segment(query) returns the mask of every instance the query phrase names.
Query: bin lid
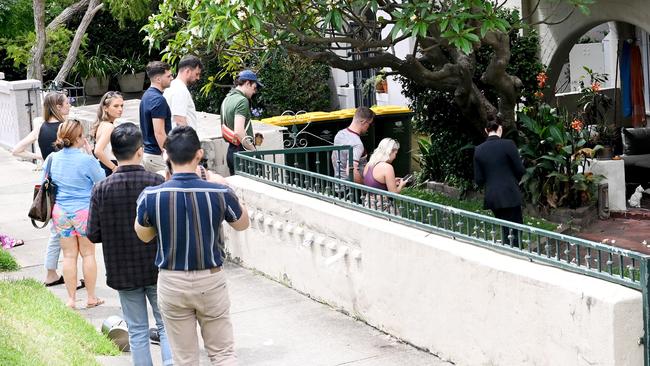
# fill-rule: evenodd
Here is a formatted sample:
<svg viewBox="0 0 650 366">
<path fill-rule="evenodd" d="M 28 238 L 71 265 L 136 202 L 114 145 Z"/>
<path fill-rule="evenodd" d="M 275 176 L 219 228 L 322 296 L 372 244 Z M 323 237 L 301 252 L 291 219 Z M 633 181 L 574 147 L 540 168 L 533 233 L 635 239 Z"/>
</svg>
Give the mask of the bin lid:
<svg viewBox="0 0 650 366">
<path fill-rule="evenodd" d="M 370 108 L 378 115 L 403 114 L 408 114 L 413 112 L 410 108 L 403 106 L 388 105 L 386 106 L 377 106 Z"/>
<path fill-rule="evenodd" d="M 314 122 L 324 122 L 348 119 L 352 119 L 356 110 L 355 108 L 351 108 L 328 112 L 319 111 L 306 113 L 295 115 L 289 115 L 277 116 L 261 119 L 260 122 L 277 126 L 287 126 L 311 123 Z M 403 114 L 412 113 L 412 112 L 408 107 L 400 106 L 376 106 L 371 108 L 377 115 Z"/>
</svg>

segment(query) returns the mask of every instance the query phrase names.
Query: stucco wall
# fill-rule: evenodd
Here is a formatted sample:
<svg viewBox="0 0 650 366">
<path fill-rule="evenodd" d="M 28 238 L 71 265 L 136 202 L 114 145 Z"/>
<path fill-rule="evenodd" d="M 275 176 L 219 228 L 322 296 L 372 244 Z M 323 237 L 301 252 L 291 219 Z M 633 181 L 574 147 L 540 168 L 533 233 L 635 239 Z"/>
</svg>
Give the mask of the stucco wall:
<svg viewBox="0 0 650 366">
<path fill-rule="evenodd" d="M 384 331 L 461 365 L 642 365 L 643 349 L 637 342 L 642 333 L 641 293 L 624 287 L 504 255 L 292 193 L 244 178 L 236 176 L 228 179 L 252 214 L 251 228 L 241 233 L 226 228 L 227 250 L 233 261 L 258 270 L 310 296 L 349 313 Z M 346 256 L 337 255 L 345 246 Z"/>
<path fill-rule="evenodd" d="M 566 60 L 572 47 L 584 33 L 597 25 L 611 21 L 624 22 L 641 28 L 650 32 L 650 13 L 647 0 L 601 0 L 590 7 L 590 14 L 586 15 L 577 10 L 573 11 L 567 1 L 542 1 L 531 19 L 533 23 L 545 20 L 551 23 L 563 20 L 567 15 L 572 14 L 569 18 L 559 24 L 547 25 L 543 24 L 538 26 L 541 48 L 541 62 L 549 66 L 550 85 L 555 85 L 558 76 L 562 65 Z M 539 0 L 525 0 L 523 15 L 527 15 Z"/>
</svg>

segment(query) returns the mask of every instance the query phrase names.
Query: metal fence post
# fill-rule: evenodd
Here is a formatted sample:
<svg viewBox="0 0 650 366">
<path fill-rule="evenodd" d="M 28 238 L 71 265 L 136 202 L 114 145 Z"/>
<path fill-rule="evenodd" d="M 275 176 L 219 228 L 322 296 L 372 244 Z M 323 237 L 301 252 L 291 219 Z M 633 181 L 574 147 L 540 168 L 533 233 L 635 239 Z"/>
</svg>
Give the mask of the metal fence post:
<svg viewBox="0 0 650 366">
<path fill-rule="evenodd" d="M 642 341 L 644 349 L 644 366 L 650 366 L 650 336 L 649 334 L 650 328 L 650 273 L 649 269 L 650 261 L 650 257 L 644 257 L 640 264 L 640 276 L 642 296 L 643 316 L 643 336 Z"/>
</svg>

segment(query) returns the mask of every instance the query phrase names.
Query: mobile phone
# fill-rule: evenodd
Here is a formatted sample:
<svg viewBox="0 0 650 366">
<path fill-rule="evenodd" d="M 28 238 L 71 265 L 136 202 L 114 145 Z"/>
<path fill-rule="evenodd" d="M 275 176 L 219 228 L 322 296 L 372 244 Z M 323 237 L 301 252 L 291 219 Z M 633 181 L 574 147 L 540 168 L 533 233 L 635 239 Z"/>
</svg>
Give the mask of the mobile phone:
<svg viewBox="0 0 650 366">
<path fill-rule="evenodd" d="M 406 182 L 410 182 L 413 178 L 413 175 L 411 174 L 410 174 L 406 175 L 406 176 L 401 179 Z"/>
</svg>

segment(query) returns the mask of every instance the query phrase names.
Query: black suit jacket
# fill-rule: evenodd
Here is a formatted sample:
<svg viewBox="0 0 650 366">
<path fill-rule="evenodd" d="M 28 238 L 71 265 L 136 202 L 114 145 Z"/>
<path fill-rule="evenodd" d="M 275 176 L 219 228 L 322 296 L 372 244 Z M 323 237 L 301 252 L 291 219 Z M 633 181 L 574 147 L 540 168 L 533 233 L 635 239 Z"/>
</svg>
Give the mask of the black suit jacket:
<svg viewBox="0 0 650 366">
<path fill-rule="evenodd" d="M 502 139 L 497 136 L 489 136 L 485 142 L 476 147 L 474 154 L 474 166 L 475 182 L 480 186 L 485 185 L 484 207 L 487 209 L 497 209 L 515 207 L 522 205 L 522 196 L 518 186 L 519 181 L 525 172 L 522 162 L 515 144 L 512 140 Z"/>
</svg>

